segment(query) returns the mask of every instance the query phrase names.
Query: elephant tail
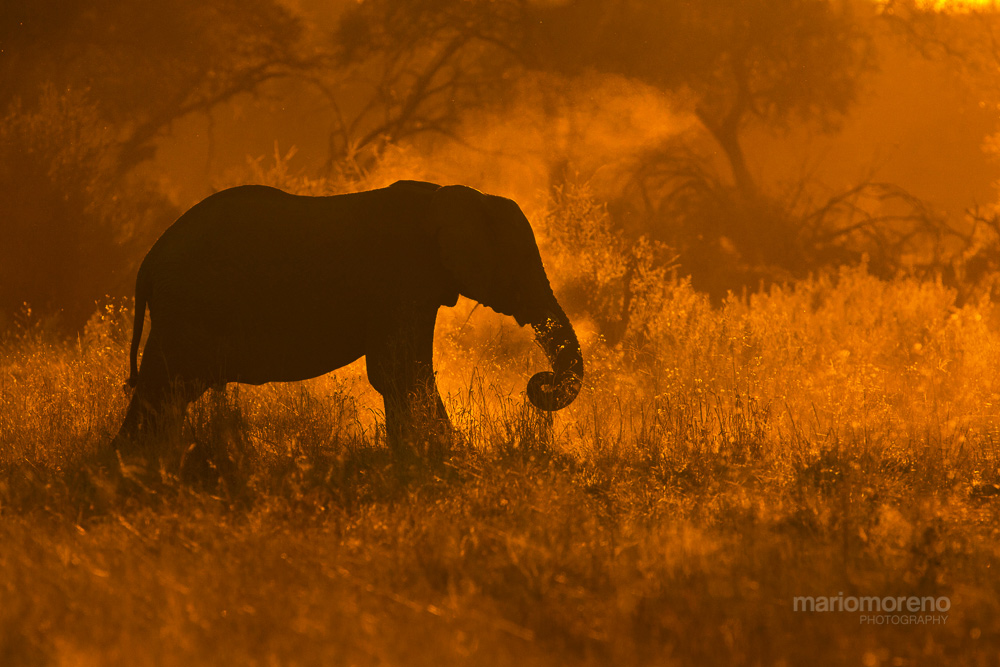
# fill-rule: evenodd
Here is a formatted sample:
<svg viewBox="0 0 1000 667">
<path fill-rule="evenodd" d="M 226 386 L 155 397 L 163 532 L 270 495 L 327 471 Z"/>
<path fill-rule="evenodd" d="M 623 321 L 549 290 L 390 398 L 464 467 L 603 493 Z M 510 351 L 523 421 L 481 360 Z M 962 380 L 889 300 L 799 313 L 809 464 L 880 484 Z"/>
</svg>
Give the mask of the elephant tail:
<svg viewBox="0 0 1000 667">
<path fill-rule="evenodd" d="M 130 349 L 130 374 L 126 381 L 128 387 L 136 388 L 138 381 L 138 352 L 143 330 L 147 300 L 147 284 L 143 265 L 139 269 L 136 282 L 134 301 L 134 312 L 133 331 Z"/>
</svg>

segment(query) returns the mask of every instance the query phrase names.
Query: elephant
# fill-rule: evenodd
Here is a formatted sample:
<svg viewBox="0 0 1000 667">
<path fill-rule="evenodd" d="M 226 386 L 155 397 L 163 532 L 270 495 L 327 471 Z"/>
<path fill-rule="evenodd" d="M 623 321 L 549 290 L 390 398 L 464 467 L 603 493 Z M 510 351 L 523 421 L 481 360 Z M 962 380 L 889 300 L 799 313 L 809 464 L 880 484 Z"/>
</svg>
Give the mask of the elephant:
<svg viewBox="0 0 1000 667">
<path fill-rule="evenodd" d="M 440 306 L 454 306 L 460 294 L 513 318 L 521 326 L 530 324 L 553 369 L 533 374 L 525 388 L 529 401 L 543 411 L 557 411 L 569 405 L 580 393 L 584 369 L 580 344 L 570 322 L 553 293 L 528 220 L 514 201 L 460 185 L 443 186 L 419 181 L 399 181 L 382 189 L 331 196 L 299 196 L 261 185 L 240 186 L 215 193 L 191 208 L 167 229 L 147 253 L 137 272 L 128 384 L 133 393 L 115 443 L 131 442 L 143 433 L 159 430 L 170 407 L 175 415 L 209 389 L 232 382 L 254 384 L 295 381 L 318 377 L 365 356 L 368 381 L 383 398 L 386 433 L 394 442 L 424 423 L 442 424 L 450 432 L 450 423 L 436 385 L 432 361 L 435 320 Z M 147 306 L 151 324 L 140 365 L 137 360 Z"/>
</svg>

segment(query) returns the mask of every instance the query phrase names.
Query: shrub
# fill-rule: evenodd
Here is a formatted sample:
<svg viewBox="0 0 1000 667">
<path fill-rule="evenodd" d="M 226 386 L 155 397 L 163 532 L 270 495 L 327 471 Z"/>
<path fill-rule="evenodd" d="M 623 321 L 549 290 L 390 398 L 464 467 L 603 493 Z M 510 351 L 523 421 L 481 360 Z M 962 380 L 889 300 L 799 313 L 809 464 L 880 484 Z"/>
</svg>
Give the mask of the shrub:
<svg viewBox="0 0 1000 667">
<path fill-rule="evenodd" d="M 557 292 L 571 313 L 590 318 L 606 343 L 613 347 L 624 341 L 640 346 L 646 335 L 649 322 L 663 306 L 664 288 L 674 259 L 666 245 L 641 236 L 632 240 L 613 225 L 606 206 L 596 202 L 587 186 L 570 184 L 555 189 L 550 210 L 541 225 L 542 241 L 552 264 L 548 272 L 557 285 Z"/>
<path fill-rule="evenodd" d="M 78 331 L 97 308 L 95 303 L 108 294 L 119 295 L 131 293 L 131 282 L 137 262 L 156 230 L 165 227 L 176 211 L 149 184 L 136 177 L 126 177 L 117 173 L 115 133 L 101 122 L 95 106 L 78 90 L 59 91 L 47 86 L 34 110 L 15 101 L 0 120 L 0 198 L 4 203 L 4 222 L 0 227 L 0 328 L 5 328 L 26 303 L 38 316 L 54 320 L 63 331 Z"/>
</svg>

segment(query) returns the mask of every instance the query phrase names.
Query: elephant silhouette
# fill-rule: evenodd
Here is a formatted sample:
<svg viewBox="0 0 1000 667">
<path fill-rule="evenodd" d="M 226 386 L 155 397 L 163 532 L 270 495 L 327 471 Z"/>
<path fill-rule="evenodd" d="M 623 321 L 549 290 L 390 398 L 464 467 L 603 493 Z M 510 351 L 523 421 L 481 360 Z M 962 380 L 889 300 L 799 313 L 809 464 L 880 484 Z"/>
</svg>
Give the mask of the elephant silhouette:
<svg viewBox="0 0 1000 667">
<path fill-rule="evenodd" d="M 115 443 L 127 442 L 166 423 L 165 415 L 194 401 L 208 389 L 232 382 L 255 384 L 302 380 L 323 375 L 365 356 L 368 380 L 384 399 L 386 432 L 395 439 L 423 423 L 449 424 L 432 369 L 433 334 L 438 308 L 455 305 L 460 294 L 531 326 L 553 369 L 535 374 L 527 384 L 527 398 L 541 410 L 556 411 L 570 404 L 579 393 L 584 370 L 580 345 L 569 320 L 552 292 L 529 222 L 515 202 L 459 185 L 445 186 L 415 181 L 399 181 L 383 189 L 333 196 L 298 196 L 265 186 L 240 186 L 213 194 L 184 213 L 151 247 L 137 273 L 128 384 L 135 389 Z M 147 306 L 152 324 L 140 365 L 137 360 Z"/>
</svg>

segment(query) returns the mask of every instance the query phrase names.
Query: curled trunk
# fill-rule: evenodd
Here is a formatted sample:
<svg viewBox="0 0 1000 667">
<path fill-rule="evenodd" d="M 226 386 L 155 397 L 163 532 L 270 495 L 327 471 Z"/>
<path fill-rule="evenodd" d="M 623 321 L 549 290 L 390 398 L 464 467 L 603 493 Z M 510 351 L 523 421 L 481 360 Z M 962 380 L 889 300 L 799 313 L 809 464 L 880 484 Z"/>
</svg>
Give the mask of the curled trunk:
<svg viewBox="0 0 1000 667">
<path fill-rule="evenodd" d="M 568 319 L 560 307 L 556 306 L 532 324 L 536 334 L 536 339 L 545 351 L 553 370 L 537 373 L 528 381 L 527 392 L 529 400 L 538 408 L 548 411 L 555 411 L 566 407 L 576 398 L 581 388 L 583 373 L 583 362 L 580 344 Z"/>
</svg>

